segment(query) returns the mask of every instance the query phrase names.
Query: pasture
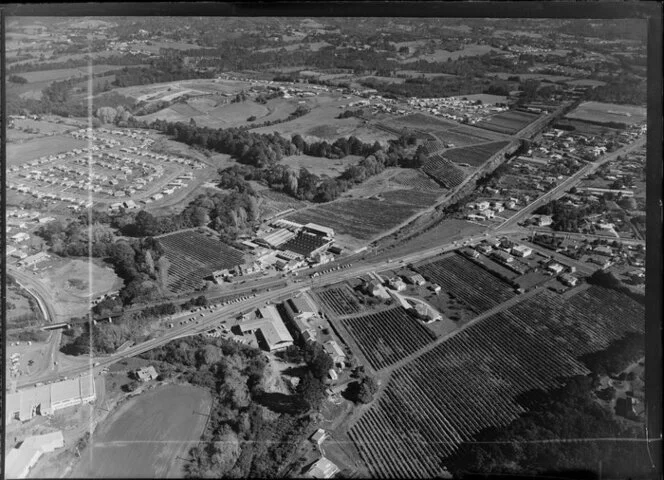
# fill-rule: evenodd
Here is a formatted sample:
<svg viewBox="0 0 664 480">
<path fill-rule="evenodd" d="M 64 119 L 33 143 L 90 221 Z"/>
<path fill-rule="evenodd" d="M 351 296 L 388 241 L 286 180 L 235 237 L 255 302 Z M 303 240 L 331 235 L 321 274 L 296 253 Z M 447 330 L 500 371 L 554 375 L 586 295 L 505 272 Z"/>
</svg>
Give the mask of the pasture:
<svg viewBox="0 0 664 480">
<path fill-rule="evenodd" d="M 32 140 L 22 143 L 14 143 L 6 145 L 7 166 L 21 165 L 41 157 L 62 153 L 78 148 L 82 148 L 88 145 L 86 141 L 76 139 L 70 136 L 60 135 L 56 135 Z"/>
<path fill-rule="evenodd" d="M 630 105 L 621 105 L 608 103 L 592 102 L 583 102 L 573 111 L 565 116 L 572 119 L 601 124 L 610 122 L 623 123 L 629 125 L 644 122 L 646 118 L 646 107 Z"/>
<path fill-rule="evenodd" d="M 496 132 L 506 134 L 515 134 L 537 119 L 540 116 L 537 114 L 513 110 L 511 111 L 502 112 L 487 118 L 475 124 L 477 127 Z"/>
<path fill-rule="evenodd" d="M 582 355 L 602 350 L 629 332 L 643 333 L 645 312 L 643 306 L 624 295 L 597 287 L 593 287 L 566 300 L 546 290 L 459 332 L 393 373 L 383 393 L 350 429 L 349 434 L 369 468 L 372 476 L 400 478 L 428 478 L 440 475 L 444 472 L 446 458 L 456 451 L 463 440 L 471 440 L 482 429 L 504 427 L 528 410 L 516 400 L 519 395 L 534 389 L 546 390 L 560 386 L 560 378 L 590 373 L 579 359 Z"/>
<path fill-rule="evenodd" d="M 210 236 L 191 230 L 186 230 L 157 237 L 165 252 L 166 257 L 170 263 L 168 274 L 168 289 L 174 293 L 179 293 L 191 291 L 203 285 L 205 277 L 209 276 L 216 270 L 232 268 L 244 263 L 243 253 L 222 243 L 210 233 Z"/>
<path fill-rule="evenodd" d="M 188 455 L 188 450 L 198 442 L 205 426 L 212 399 L 210 393 L 204 389 L 181 385 L 170 385 L 157 388 L 131 398 L 114 411 L 97 429 L 88 448 L 82 453 L 79 463 L 75 466 L 72 476 L 79 478 L 108 478 L 112 477 L 141 478 L 181 478 L 184 474 L 182 468 Z"/>
</svg>

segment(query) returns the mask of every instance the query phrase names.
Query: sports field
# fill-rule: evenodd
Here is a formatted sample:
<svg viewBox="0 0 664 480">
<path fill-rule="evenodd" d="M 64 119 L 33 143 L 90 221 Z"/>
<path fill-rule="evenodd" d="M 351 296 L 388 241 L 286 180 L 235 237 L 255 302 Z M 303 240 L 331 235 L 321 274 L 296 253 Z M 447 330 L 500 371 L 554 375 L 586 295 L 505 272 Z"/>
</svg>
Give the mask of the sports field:
<svg viewBox="0 0 664 480">
<path fill-rule="evenodd" d="M 161 386 L 130 399 L 109 416 L 107 420 L 99 426 L 92 437 L 91 444 L 83 453 L 71 476 L 75 478 L 181 478 L 185 474 L 182 470 L 190 448 L 198 442 L 204 428 L 212 400 L 208 391 L 190 386 L 178 385 Z"/>
<path fill-rule="evenodd" d="M 629 125 L 645 121 L 646 117 L 646 111 L 645 107 L 630 105 L 623 105 L 607 103 L 593 102 L 583 102 L 573 111 L 565 117 L 569 118 L 594 123 L 607 123 L 612 122 L 628 124 Z"/>
</svg>

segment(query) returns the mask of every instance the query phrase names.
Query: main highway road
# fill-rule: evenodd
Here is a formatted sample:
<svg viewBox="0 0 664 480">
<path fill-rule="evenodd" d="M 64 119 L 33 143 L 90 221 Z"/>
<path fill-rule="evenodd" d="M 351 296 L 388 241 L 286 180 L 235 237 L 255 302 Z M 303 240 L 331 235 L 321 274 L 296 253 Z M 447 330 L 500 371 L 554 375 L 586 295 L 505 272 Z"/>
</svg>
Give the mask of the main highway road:
<svg viewBox="0 0 664 480">
<path fill-rule="evenodd" d="M 281 288 L 263 292 L 241 302 L 224 306 L 208 313 L 203 317 L 197 317 L 197 321 L 170 329 L 163 335 L 132 346 L 120 352 L 105 356 L 96 357 L 90 356 L 88 365 L 62 368 L 57 371 L 51 371 L 18 382 L 17 387 L 22 388 L 40 382 L 47 382 L 88 372 L 94 373 L 120 360 L 146 352 L 183 336 L 204 332 L 219 325 L 221 321 L 231 319 L 239 314 L 277 300 L 285 298 L 309 287 L 303 277 L 300 281 L 287 284 Z M 334 270 L 313 279 L 317 286 L 328 285 L 377 271 L 398 267 L 399 265 L 419 261 L 429 257 L 455 249 L 464 244 L 471 244 L 496 236 L 487 233 L 470 237 L 451 243 L 421 250 L 401 257 L 390 258 L 388 253 L 361 260 L 347 268 Z M 514 232 L 500 231 L 501 236 L 513 233 L 522 235 L 521 231 Z"/>
</svg>

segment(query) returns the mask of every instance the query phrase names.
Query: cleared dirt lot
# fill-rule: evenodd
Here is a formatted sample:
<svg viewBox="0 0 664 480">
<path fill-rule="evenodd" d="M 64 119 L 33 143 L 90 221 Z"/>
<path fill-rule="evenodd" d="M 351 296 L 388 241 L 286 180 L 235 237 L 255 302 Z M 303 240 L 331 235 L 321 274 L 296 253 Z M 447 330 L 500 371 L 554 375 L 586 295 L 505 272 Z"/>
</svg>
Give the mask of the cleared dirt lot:
<svg viewBox="0 0 664 480">
<path fill-rule="evenodd" d="M 96 431 L 89 447 L 82 454 L 80 463 L 74 468 L 71 476 L 81 478 L 103 478 L 114 477 L 137 478 L 143 477 L 154 478 L 160 477 L 173 478 L 183 477 L 182 468 L 189 449 L 198 441 L 205 425 L 212 399 L 208 391 L 190 386 L 178 385 L 162 386 L 130 399 L 119 407 Z"/>
</svg>

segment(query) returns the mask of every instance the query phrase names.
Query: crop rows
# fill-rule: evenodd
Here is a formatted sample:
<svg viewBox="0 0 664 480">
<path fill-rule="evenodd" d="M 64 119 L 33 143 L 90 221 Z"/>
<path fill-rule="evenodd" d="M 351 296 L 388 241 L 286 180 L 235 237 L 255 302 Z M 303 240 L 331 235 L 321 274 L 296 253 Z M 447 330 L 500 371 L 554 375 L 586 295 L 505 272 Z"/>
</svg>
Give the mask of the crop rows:
<svg viewBox="0 0 664 480">
<path fill-rule="evenodd" d="M 396 190 L 383 192 L 381 195 L 384 199 L 392 204 L 397 203 L 416 206 L 417 207 L 427 207 L 433 204 L 440 194 L 440 187 L 438 187 L 438 192 L 409 190 Z"/>
<path fill-rule="evenodd" d="M 428 280 L 441 286 L 443 290 L 455 296 L 478 314 L 508 300 L 514 296 L 513 290 L 507 283 L 471 261 L 459 255 L 455 254 L 440 260 L 419 266 L 417 270 Z"/>
<path fill-rule="evenodd" d="M 517 400 L 518 396 L 534 389 L 548 390 L 561 386 L 561 378 L 587 374 L 589 370 L 577 359 L 582 354 L 603 349 L 611 342 L 630 332 L 644 332 L 644 307 L 624 295 L 596 286 L 567 300 L 546 290 L 541 293 L 469 327 L 395 372 L 377 401 L 351 428 L 349 434 L 374 477 L 391 478 L 424 478 L 443 474 L 445 457 L 453 453 L 461 442 L 473 440 L 474 435 L 485 428 L 506 426 L 527 410 Z"/>
<path fill-rule="evenodd" d="M 474 167 L 479 166 L 485 163 L 494 155 L 510 143 L 506 141 L 498 141 L 455 149 L 445 151 L 443 155 L 447 159 L 456 163 L 464 163 Z"/>
<path fill-rule="evenodd" d="M 347 286 L 341 287 L 334 287 L 324 290 L 315 292 L 322 302 L 324 306 L 335 314 L 341 316 L 354 314 L 360 312 L 360 306 L 358 301 L 354 294 L 349 290 Z"/>
<path fill-rule="evenodd" d="M 363 354 L 373 368 L 377 370 L 388 366 L 411 354 L 435 340 L 435 335 L 417 320 L 410 316 L 404 308 L 399 307 L 380 312 L 351 318 L 343 319 L 342 323 L 354 338 Z"/>
<path fill-rule="evenodd" d="M 501 133 L 512 134 L 516 133 L 534 121 L 539 116 L 536 114 L 518 111 L 508 111 L 495 115 L 476 124 L 477 127 Z"/>
<path fill-rule="evenodd" d="M 447 188 L 452 188 L 462 183 L 465 178 L 465 174 L 453 163 L 439 155 L 435 155 L 428 158 L 422 168 L 424 172 L 438 182 L 442 184 Z"/>
<path fill-rule="evenodd" d="M 435 153 L 444 148 L 444 144 L 441 142 L 437 140 L 432 140 L 434 141 L 429 141 L 425 142 L 422 146 L 425 154 L 428 155 Z"/>
<path fill-rule="evenodd" d="M 347 234 L 359 239 L 368 240 L 381 232 L 396 226 L 409 217 L 417 210 L 415 206 L 368 199 L 341 199 L 296 212 L 285 217 L 289 220 L 304 224 L 311 222 L 332 228 L 339 234 Z"/>
<path fill-rule="evenodd" d="M 414 188 L 420 191 L 426 190 L 433 191 L 441 191 L 440 186 L 435 182 L 418 170 L 409 169 L 391 178 L 390 181 L 397 183 L 401 185 Z"/>
<path fill-rule="evenodd" d="M 243 256 L 241 252 L 199 233 L 191 231 L 183 231 L 158 238 L 159 243 L 163 246 L 166 258 L 170 261 L 168 289 L 175 293 L 179 293 L 195 289 L 201 286 L 204 277 L 211 275 L 213 271 L 237 266 L 243 263 Z"/>
</svg>

